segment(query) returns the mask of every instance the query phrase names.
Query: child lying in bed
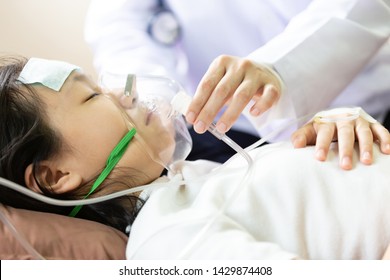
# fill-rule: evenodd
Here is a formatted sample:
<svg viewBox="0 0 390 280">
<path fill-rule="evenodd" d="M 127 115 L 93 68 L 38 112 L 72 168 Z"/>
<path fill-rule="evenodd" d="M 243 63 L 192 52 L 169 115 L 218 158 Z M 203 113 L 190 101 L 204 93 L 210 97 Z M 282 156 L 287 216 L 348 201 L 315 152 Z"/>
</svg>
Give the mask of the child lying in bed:
<svg viewBox="0 0 390 280">
<path fill-rule="evenodd" d="M 16 207 L 59 213 L 98 221 L 130 232 L 127 254 L 127 258 L 235 258 L 248 259 L 252 258 L 377 259 L 382 257 L 390 240 L 390 179 L 388 175 L 390 135 L 386 129 L 362 115 L 352 120 L 338 116 L 337 122 L 311 122 L 293 135 L 293 143 L 298 147 L 316 143 L 317 147 L 316 157 L 324 162 L 313 159 L 314 147 L 295 149 L 288 143 L 271 144 L 251 151 L 249 161 L 238 155 L 222 165 L 206 161 L 185 162 L 185 153 L 177 153 L 179 146 L 183 152 L 191 145 L 179 117 L 161 113 L 170 105 L 152 99 L 140 102 L 130 83 L 124 93 L 106 93 L 78 68 L 67 63 L 34 59 L 6 58 L 0 62 L 1 146 L 0 176 L 47 196 L 64 199 L 80 199 L 99 196 L 142 185 L 151 186 L 143 192 L 81 207 L 56 207 L 27 198 L 5 188 L 0 189 L 1 202 Z M 337 147 L 329 144 L 339 135 L 339 148 L 345 155 L 352 151 L 355 135 L 359 142 L 361 164 L 354 156 L 350 172 L 338 168 Z M 165 166 L 169 169 L 168 176 L 160 176 Z M 353 132 L 344 136 L 343 131 Z"/>
</svg>

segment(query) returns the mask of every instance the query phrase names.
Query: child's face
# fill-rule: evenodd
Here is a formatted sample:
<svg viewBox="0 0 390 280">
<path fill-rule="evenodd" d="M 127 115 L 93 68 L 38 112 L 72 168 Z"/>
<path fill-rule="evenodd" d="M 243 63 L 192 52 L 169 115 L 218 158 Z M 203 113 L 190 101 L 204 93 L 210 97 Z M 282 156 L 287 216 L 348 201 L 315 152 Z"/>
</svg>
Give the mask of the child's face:
<svg viewBox="0 0 390 280">
<path fill-rule="evenodd" d="M 114 102 L 102 94 L 101 89 L 87 76 L 76 71 L 69 76 L 59 93 L 42 86 L 35 86 L 46 105 L 49 122 L 56 130 L 60 132 L 66 143 L 71 149 L 63 149 L 56 159 L 59 165 L 66 166 L 68 172 L 78 172 L 82 177 L 84 182 L 89 180 L 95 176 L 104 168 L 109 154 L 122 138 L 129 130 L 121 112 Z M 134 183 L 138 185 L 145 184 L 156 178 L 161 174 L 163 167 L 149 157 L 139 138 L 133 137 L 125 153 L 116 167 L 129 167 L 143 172 L 148 178 L 144 176 L 137 176 Z M 152 148 L 157 150 L 174 142 L 172 135 L 163 128 L 159 119 L 151 117 L 145 110 L 140 109 L 131 117 L 137 120 L 137 131 L 142 131 L 143 138 L 147 138 Z"/>
</svg>

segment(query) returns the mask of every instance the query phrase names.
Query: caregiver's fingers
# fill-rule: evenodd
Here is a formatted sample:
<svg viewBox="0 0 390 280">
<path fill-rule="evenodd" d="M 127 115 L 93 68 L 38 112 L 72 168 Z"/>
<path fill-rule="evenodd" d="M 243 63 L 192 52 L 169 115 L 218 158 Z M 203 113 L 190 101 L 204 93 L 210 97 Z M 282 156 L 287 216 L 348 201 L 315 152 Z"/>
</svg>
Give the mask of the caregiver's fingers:
<svg viewBox="0 0 390 280">
<path fill-rule="evenodd" d="M 225 75 L 218 83 L 201 110 L 194 123 L 194 130 L 198 133 L 204 133 L 216 117 L 218 113 L 226 103 L 230 100 L 232 95 L 236 95 L 237 88 L 241 87 L 242 81 L 242 77 L 238 74 L 234 74 L 230 71 L 225 74 Z M 239 98 L 238 98 L 241 102 L 243 107 L 236 108 L 236 114 L 232 116 L 231 122 L 234 122 L 238 117 L 247 103 L 251 100 L 251 96 L 245 96 L 246 92 L 242 92 L 245 94 L 240 94 Z M 223 133 L 229 129 L 232 123 L 227 123 L 220 132 Z M 217 126 L 218 131 L 222 129 Z"/>
<path fill-rule="evenodd" d="M 216 125 L 217 129 L 220 133 L 224 133 L 228 131 L 234 123 L 239 117 L 242 112 L 247 105 L 252 99 L 258 89 L 258 83 L 253 81 L 253 79 L 249 79 L 245 78 L 237 88 L 229 101 L 229 104 L 226 110 L 217 122 Z"/>
<path fill-rule="evenodd" d="M 383 254 L 382 260 L 390 260 L 390 244 L 389 244 L 386 250 L 384 256 Z"/>
<path fill-rule="evenodd" d="M 222 63 L 216 63 L 212 63 L 200 82 L 197 89 L 195 94 L 186 114 L 186 119 L 189 123 L 194 124 L 200 112 L 207 102 L 218 84 L 224 76 L 226 71 L 225 65 L 222 65 Z"/>
<path fill-rule="evenodd" d="M 371 124 L 371 128 L 374 138 L 379 144 L 381 152 L 385 154 L 390 154 L 390 134 L 389 132 L 384 126 L 377 122 L 378 123 Z"/>
<path fill-rule="evenodd" d="M 279 92 L 275 86 L 268 84 L 259 90 L 258 87 L 261 81 L 253 82 L 255 80 L 250 78 L 246 78 L 237 89 L 233 95 L 226 110 L 218 121 L 216 125 L 219 132 L 223 133 L 227 132 L 238 118 L 250 101 L 253 100 L 254 102 L 249 112 L 254 116 L 258 116 L 263 113 L 275 104 L 279 98 Z"/>
<path fill-rule="evenodd" d="M 281 84 L 279 77 L 268 67 L 264 65 L 259 65 L 248 59 L 223 55 L 213 61 L 198 87 L 193 100 L 190 105 L 186 115 L 186 120 L 190 123 L 194 124 L 195 131 L 202 134 L 212 122 L 224 105 L 229 104 L 227 110 L 217 124 L 217 129 L 223 133 L 230 129 L 233 124 L 246 106 L 255 96 L 260 96 L 264 93 L 262 89 L 268 88 L 263 100 L 266 103 L 264 107 L 268 108 L 274 104 L 276 99 L 280 92 Z M 260 114 L 259 110 L 265 110 L 255 103 L 251 113 L 254 115 Z M 271 83 L 278 90 L 275 90 L 271 87 L 264 86 Z"/>
<path fill-rule="evenodd" d="M 355 121 L 340 121 L 336 123 L 338 143 L 339 153 L 339 164 L 342 169 L 348 170 L 352 169 L 352 160 L 354 147 L 355 137 Z"/>
<path fill-rule="evenodd" d="M 259 116 L 260 115 L 269 109 L 279 100 L 281 93 L 281 89 L 276 86 L 273 84 L 266 84 L 259 92 L 259 94 L 254 95 L 254 103 L 250 109 L 250 111 L 251 115 L 255 116 Z"/>
<path fill-rule="evenodd" d="M 268 68 L 253 64 L 252 62 L 248 62 L 249 66 L 244 68 L 248 70 L 246 71 L 243 80 L 230 99 L 228 107 L 216 124 L 217 130 L 221 133 L 227 132 L 238 118 L 248 104 L 252 101 L 254 101 L 250 109 L 250 114 L 255 117 L 259 116 L 275 104 L 279 100 L 281 92 L 281 85 L 276 77 Z"/>
<path fill-rule="evenodd" d="M 373 159 L 373 138 L 374 140 L 372 129 L 371 131 L 370 123 L 364 119 L 363 119 L 359 117 L 356 121 L 355 128 L 355 132 L 357 140 L 359 145 L 360 161 L 363 163 L 368 165 L 372 163 Z"/>
</svg>

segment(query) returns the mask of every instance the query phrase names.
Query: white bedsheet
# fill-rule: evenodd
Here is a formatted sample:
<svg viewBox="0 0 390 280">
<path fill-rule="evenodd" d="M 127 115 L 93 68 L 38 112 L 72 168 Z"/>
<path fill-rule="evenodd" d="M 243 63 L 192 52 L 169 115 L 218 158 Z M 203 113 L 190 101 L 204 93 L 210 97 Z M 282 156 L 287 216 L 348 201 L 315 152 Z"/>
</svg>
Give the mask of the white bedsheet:
<svg viewBox="0 0 390 280">
<path fill-rule="evenodd" d="M 227 210 L 211 227 L 187 257 L 193 259 L 289 259 L 293 258 L 316 259 L 381 259 L 390 240 L 390 156 L 381 155 L 376 145 L 374 150 L 375 162 L 369 167 L 358 162 L 358 153 L 355 154 L 353 170 L 344 171 L 338 167 L 337 149 L 333 148 L 326 162 L 320 162 L 314 159 L 314 148 L 294 149 L 287 143 L 267 145 L 250 153 L 255 160 L 255 170 L 248 184 L 239 186 L 242 190 Z M 239 184 L 246 169 L 245 161 L 240 156 L 222 167 L 222 172 L 201 184 L 193 180 L 210 171 L 211 165 L 206 161 L 186 162 L 181 169 L 182 175 L 189 183 L 185 186 L 175 186 L 159 188 L 153 192 L 132 227 L 127 249 L 127 258 L 132 259 L 176 259 L 226 200 L 233 188 Z"/>
</svg>

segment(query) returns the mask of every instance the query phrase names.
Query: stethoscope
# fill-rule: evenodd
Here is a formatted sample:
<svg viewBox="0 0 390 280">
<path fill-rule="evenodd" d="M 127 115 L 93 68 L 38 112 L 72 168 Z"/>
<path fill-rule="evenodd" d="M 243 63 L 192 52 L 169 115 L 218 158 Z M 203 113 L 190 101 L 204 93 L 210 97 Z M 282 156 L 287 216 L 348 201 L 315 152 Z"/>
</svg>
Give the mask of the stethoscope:
<svg viewBox="0 0 390 280">
<path fill-rule="evenodd" d="M 181 33 L 181 28 L 178 19 L 170 9 L 166 7 L 163 0 L 159 0 L 156 12 L 152 16 L 148 24 L 147 31 L 151 38 L 157 42 L 164 45 L 172 45 L 176 43 L 180 39 Z"/>
</svg>

